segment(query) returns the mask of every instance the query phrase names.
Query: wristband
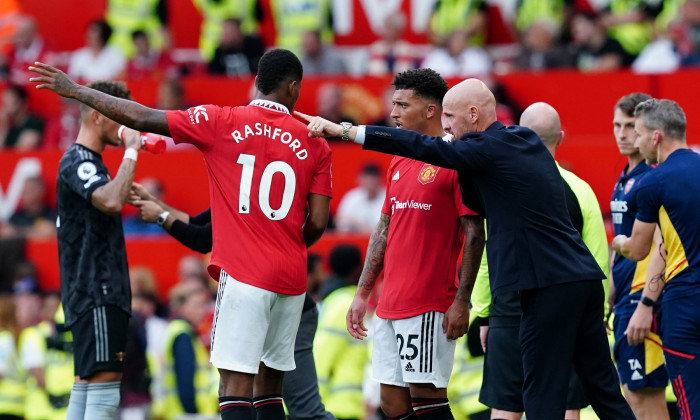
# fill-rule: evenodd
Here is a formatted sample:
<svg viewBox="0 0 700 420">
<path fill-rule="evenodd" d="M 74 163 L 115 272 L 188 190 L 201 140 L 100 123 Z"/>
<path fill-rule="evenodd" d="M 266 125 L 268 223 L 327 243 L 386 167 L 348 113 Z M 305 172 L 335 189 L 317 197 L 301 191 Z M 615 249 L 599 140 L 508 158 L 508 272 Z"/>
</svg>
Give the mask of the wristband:
<svg viewBox="0 0 700 420">
<path fill-rule="evenodd" d="M 134 161 L 135 163 L 137 160 L 138 154 L 137 150 L 129 148 L 125 151 L 123 159 L 130 159 Z"/>
<path fill-rule="evenodd" d="M 122 142 L 124 141 L 123 136 L 123 132 L 126 127 L 123 125 L 121 125 L 118 130 L 117 136 L 118 134 L 118 139 L 122 141 Z"/>
<path fill-rule="evenodd" d="M 640 301 L 642 304 L 648 307 L 652 307 L 654 306 L 656 302 L 652 299 L 647 296 L 643 296 Z"/>
</svg>

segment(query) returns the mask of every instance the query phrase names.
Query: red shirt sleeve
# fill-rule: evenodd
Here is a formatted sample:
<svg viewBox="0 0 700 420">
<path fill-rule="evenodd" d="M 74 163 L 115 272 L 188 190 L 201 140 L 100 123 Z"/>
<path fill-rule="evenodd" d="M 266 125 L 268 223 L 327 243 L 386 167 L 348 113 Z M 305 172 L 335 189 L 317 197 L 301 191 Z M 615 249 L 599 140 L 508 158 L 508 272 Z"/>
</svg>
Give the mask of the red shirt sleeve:
<svg viewBox="0 0 700 420">
<path fill-rule="evenodd" d="M 217 121 L 221 108 L 213 105 L 202 105 L 190 108 L 184 111 L 166 111 L 166 116 L 169 130 L 175 143 L 188 143 L 192 144 L 201 150 L 206 150 L 210 149 L 216 138 Z"/>
<path fill-rule="evenodd" d="M 317 167 L 316 171 L 313 175 L 309 192 L 315 194 L 324 195 L 332 198 L 332 176 L 331 161 L 332 153 L 330 148 L 325 140 L 321 140 L 318 148 L 319 155 Z"/>
<path fill-rule="evenodd" d="M 393 158 L 387 170 L 386 179 L 386 184 L 385 197 L 383 205 L 382 210 L 381 209 L 382 214 L 390 215 L 392 214 L 391 207 L 392 204 L 390 199 L 391 195 L 391 179 L 394 166 L 396 158 Z"/>
<path fill-rule="evenodd" d="M 458 211 L 459 216 L 461 217 L 463 216 L 478 215 L 478 214 L 467 207 L 463 204 L 461 190 L 458 181 L 458 177 L 456 171 L 453 171 L 452 175 L 453 181 L 453 185 L 455 205 Z"/>
</svg>

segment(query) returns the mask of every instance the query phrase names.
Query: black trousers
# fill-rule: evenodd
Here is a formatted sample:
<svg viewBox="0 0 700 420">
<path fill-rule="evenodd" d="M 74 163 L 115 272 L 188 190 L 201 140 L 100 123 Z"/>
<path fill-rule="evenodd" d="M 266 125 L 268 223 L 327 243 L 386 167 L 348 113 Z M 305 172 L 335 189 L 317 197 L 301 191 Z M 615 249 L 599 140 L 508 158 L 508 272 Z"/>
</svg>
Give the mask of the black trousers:
<svg viewBox="0 0 700 420">
<path fill-rule="evenodd" d="M 621 392 L 619 379 L 611 357 L 603 320 L 604 291 L 601 280 L 568 283 L 521 292 L 521 305 L 523 313 L 520 331 L 520 344 L 523 358 L 524 378 L 523 398 L 525 410 L 528 420 L 553 420 L 564 419 L 568 386 L 572 368 L 576 371 L 591 405 L 601 420 L 617 420 L 636 419 Z"/>
</svg>

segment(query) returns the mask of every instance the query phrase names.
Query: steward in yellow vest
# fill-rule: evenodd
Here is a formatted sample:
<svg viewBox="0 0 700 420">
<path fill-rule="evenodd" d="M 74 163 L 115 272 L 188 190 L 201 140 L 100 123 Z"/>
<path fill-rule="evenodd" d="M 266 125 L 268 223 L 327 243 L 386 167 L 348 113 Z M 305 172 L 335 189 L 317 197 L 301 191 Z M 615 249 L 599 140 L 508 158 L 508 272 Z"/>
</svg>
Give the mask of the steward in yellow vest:
<svg viewBox="0 0 700 420">
<path fill-rule="evenodd" d="M 164 358 L 164 418 L 168 420 L 174 419 L 186 413 L 194 414 L 215 415 L 218 411 L 218 389 L 219 379 L 218 374 L 209 361 L 209 354 L 200 339 L 193 325 L 199 325 L 206 314 L 211 298 L 203 285 L 190 283 L 177 286 L 171 291 L 171 306 L 175 315 L 181 318 L 172 320 L 167 328 Z"/>
<path fill-rule="evenodd" d="M 330 15 L 330 0 L 269 0 L 276 28 L 276 47 L 287 49 L 300 56 L 303 34 L 310 31 L 320 31 L 322 43 L 327 44 L 332 42 L 333 38 Z"/>
<path fill-rule="evenodd" d="M 241 31 L 245 34 L 257 33 L 260 20 L 262 16 L 262 10 L 257 0 L 193 0 L 194 4 L 201 14 L 203 19 L 200 34 L 199 44 L 200 52 L 205 61 L 209 62 L 213 57 L 220 40 L 222 32 L 222 24 L 227 19 L 235 19 L 240 21 Z"/>
<path fill-rule="evenodd" d="M 131 58 L 135 52 L 132 39 L 133 32 L 140 30 L 146 33 L 151 47 L 155 50 L 161 50 L 164 46 L 163 25 L 166 18 L 165 5 L 165 0 L 109 0 L 105 17 L 113 32 L 109 42 L 120 49 L 126 57 Z"/>
<path fill-rule="evenodd" d="M 24 418 L 24 405 L 27 389 L 26 390 L 27 372 L 21 367 L 18 349 L 18 328 L 15 313 L 15 306 L 12 296 L 8 294 L 0 296 L 0 417 L 7 416 L 14 416 L 18 419 Z"/>
<path fill-rule="evenodd" d="M 319 382 L 319 392 L 327 410 L 338 418 L 347 419 L 362 419 L 365 413 L 362 387 L 365 366 L 368 361 L 367 341 L 356 340 L 348 332 L 346 326 L 346 315 L 355 295 L 356 286 L 345 286 L 335 290 L 324 299 L 320 310 L 318 327 L 314 343 L 314 356 Z"/>
</svg>

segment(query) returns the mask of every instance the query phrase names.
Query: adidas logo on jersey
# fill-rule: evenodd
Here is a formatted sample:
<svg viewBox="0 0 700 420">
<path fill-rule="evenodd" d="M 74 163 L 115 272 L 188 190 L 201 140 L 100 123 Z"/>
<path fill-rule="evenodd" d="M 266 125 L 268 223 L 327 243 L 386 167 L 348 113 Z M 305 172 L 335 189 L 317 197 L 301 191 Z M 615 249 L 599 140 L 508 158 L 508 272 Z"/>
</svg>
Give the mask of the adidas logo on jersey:
<svg viewBox="0 0 700 420">
<path fill-rule="evenodd" d="M 392 181 L 396 181 L 399 180 L 399 171 L 398 171 L 393 175 L 392 180 Z"/>
<path fill-rule="evenodd" d="M 631 378 L 633 380 L 642 380 L 643 378 L 643 376 L 636 370 L 632 373 Z"/>
<path fill-rule="evenodd" d="M 408 372 L 415 372 L 415 370 L 412 366 L 410 362 L 409 361 L 405 367 L 405 371 Z"/>
</svg>

